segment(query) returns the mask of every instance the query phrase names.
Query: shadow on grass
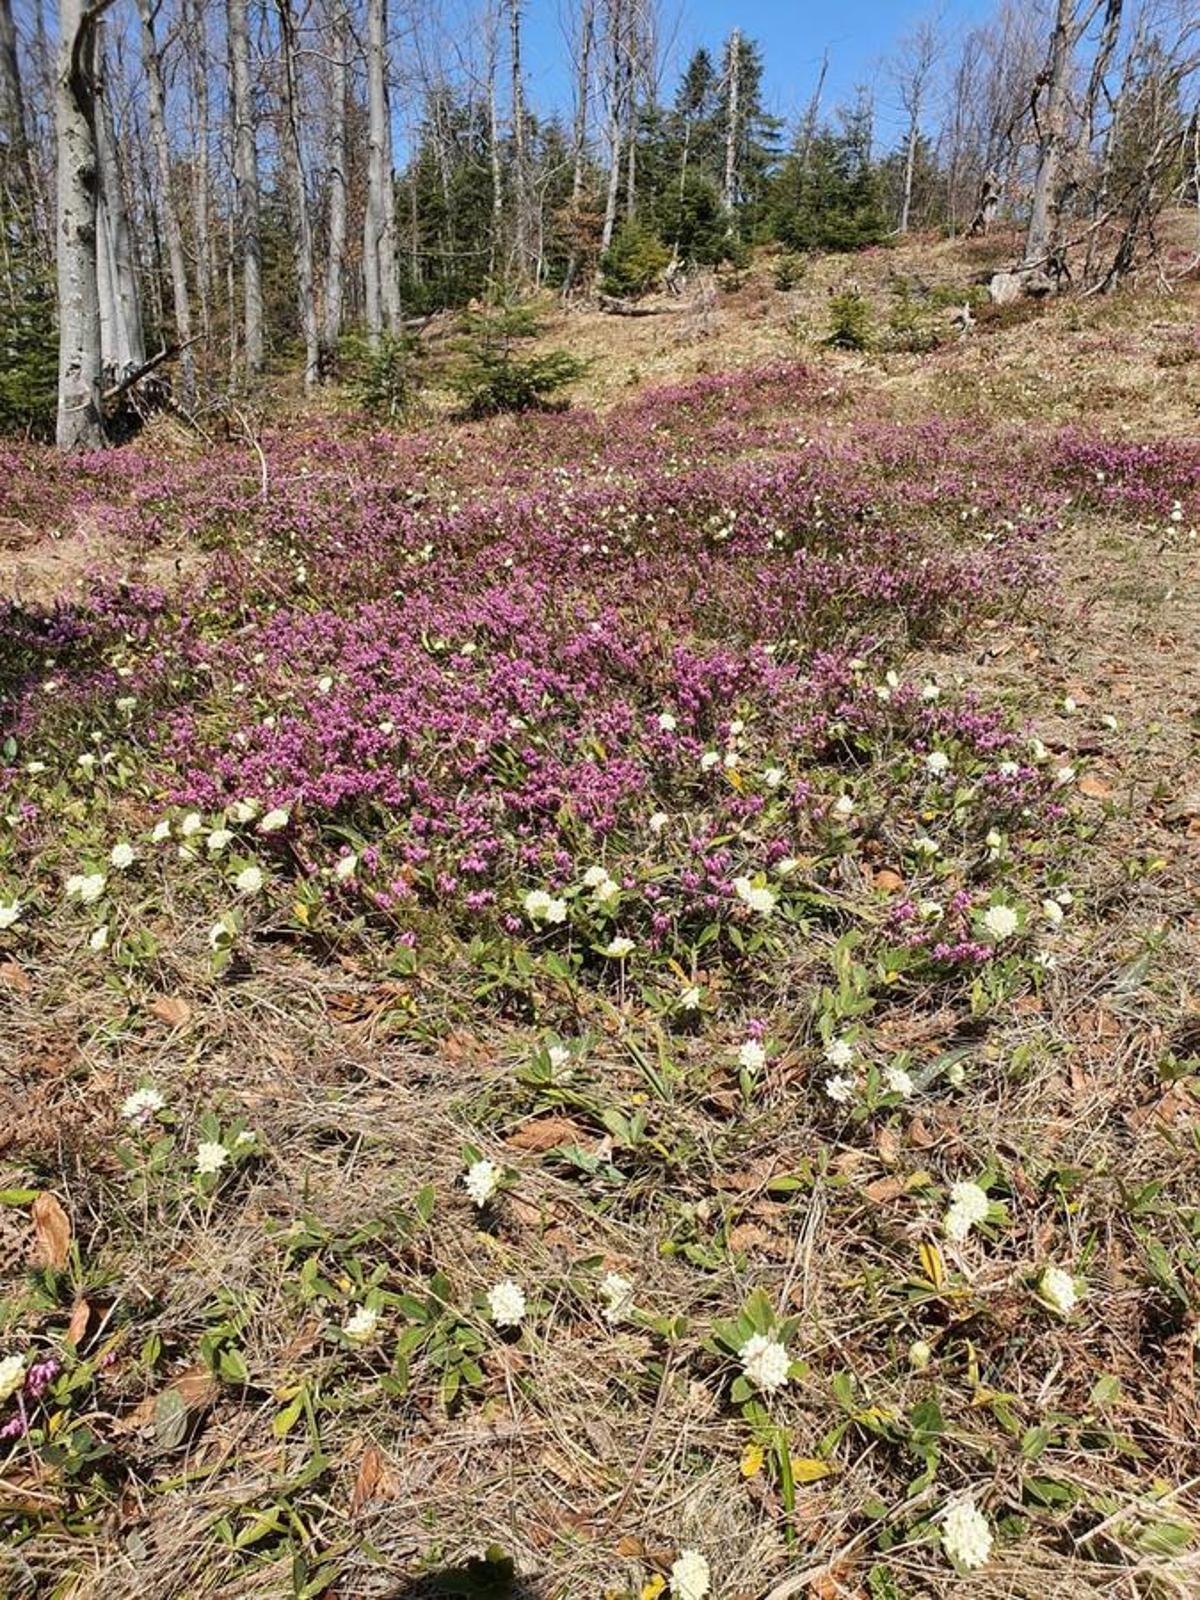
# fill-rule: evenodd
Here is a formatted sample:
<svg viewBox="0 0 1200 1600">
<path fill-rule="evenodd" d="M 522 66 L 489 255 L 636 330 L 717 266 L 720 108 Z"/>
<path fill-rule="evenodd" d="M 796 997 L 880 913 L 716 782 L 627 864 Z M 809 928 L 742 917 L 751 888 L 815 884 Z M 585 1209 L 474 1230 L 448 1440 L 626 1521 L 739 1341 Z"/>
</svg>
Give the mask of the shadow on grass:
<svg viewBox="0 0 1200 1600">
<path fill-rule="evenodd" d="M 500 1557 L 490 1557 L 470 1561 L 461 1566 L 443 1568 L 410 1580 L 391 1593 L 390 1600 L 545 1600 L 545 1591 L 527 1581 L 516 1577 L 511 1560 Z"/>
</svg>

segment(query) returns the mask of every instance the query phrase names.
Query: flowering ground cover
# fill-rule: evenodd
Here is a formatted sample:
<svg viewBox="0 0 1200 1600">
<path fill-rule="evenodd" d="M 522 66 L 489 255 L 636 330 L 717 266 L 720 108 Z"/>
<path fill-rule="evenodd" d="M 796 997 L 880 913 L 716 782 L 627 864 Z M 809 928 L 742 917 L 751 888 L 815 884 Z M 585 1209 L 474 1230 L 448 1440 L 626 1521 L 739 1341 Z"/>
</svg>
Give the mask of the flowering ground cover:
<svg viewBox="0 0 1200 1600">
<path fill-rule="evenodd" d="M 1198 1570 L 1191 1346 L 1199 1322 L 1194 1120 L 1199 1045 L 1161 964 L 1186 933 L 1187 900 L 1114 777 L 1130 712 L 1063 657 L 1080 562 L 1188 561 L 1200 500 L 1200 447 L 928 416 L 914 425 L 820 359 L 704 377 L 590 412 L 397 435 L 325 420 L 193 460 L 126 450 L 70 465 L 11 451 L 0 515 L 84 522 L 137 552 L 189 546 L 205 561 L 167 589 L 104 575 L 52 608 L 10 604 L 4 618 L 0 990 L 10 1010 L 0 1226 L 15 1273 L 0 1325 L 0 1422 L 11 1593 L 370 1595 L 498 1546 L 539 1595 L 701 1596 L 1184 1593 Z M 1142 775 L 1159 826 L 1187 828 Z M 499 1593 L 496 1560 L 462 1579 Z"/>
</svg>

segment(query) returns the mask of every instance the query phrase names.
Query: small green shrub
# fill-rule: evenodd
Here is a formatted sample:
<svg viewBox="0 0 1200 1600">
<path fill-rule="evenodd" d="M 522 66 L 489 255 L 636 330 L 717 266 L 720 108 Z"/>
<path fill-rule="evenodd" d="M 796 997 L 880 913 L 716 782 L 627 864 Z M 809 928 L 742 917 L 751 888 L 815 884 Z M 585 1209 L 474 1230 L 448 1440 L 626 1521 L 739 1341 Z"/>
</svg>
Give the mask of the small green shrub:
<svg viewBox="0 0 1200 1600">
<path fill-rule="evenodd" d="M 805 276 L 807 269 L 806 262 L 802 256 L 793 252 L 788 252 L 778 257 L 774 267 L 773 278 L 776 289 L 787 292 L 797 288 Z"/>
<path fill-rule="evenodd" d="M 628 219 L 618 228 L 610 246 L 601 259 L 601 288 L 604 293 L 620 298 L 637 298 L 655 287 L 671 258 L 671 254 L 658 234 L 636 219 Z"/>
<path fill-rule="evenodd" d="M 864 350 L 870 348 L 873 341 L 869 304 L 858 290 L 848 289 L 832 297 L 830 301 L 830 328 L 825 342 L 830 346 L 843 349 Z"/>
<path fill-rule="evenodd" d="M 416 335 L 384 335 L 373 345 L 357 340 L 350 352 L 355 372 L 349 387 L 351 395 L 364 411 L 378 418 L 396 420 L 410 414 L 418 402 L 424 382 L 423 351 Z"/>
<path fill-rule="evenodd" d="M 465 312 L 459 349 L 464 361 L 450 381 L 460 401 L 460 416 L 469 420 L 507 413 L 549 409 L 566 404 L 555 397 L 586 370 L 586 365 L 564 350 L 553 350 L 538 355 L 520 356 L 516 348 L 519 341 L 536 336 L 541 324 L 533 307 L 504 296 L 490 305 Z"/>
<path fill-rule="evenodd" d="M 30 242 L 30 229 L 20 215 L 6 209 L 0 194 L 0 233 L 5 239 L 6 292 L 0 295 L 0 434 L 18 434 L 28 438 L 53 438 L 58 399 L 58 329 L 54 320 L 54 283 L 48 268 Z"/>
</svg>

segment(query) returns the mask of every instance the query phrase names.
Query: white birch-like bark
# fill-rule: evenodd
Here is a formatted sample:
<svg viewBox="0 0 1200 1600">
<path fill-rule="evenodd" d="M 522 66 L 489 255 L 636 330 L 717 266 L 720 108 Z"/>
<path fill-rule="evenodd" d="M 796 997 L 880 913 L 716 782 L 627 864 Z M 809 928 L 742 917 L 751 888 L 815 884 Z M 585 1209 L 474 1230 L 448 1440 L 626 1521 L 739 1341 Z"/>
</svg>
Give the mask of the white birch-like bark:
<svg viewBox="0 0 1200 1600">
<path fill-rule="evenodd" d="M 299 87 L 296 66 L 295 23 L 290 0 L 277 0 L 284 63 L 283 128 L 284 162 L 291 194 L 294 263 L 296 273 L 298 309 L 305 350 L 303 381 L 306 389 L 313 389 L 319 380 L 320 346 L 318 313 L 315 298 L 314 248 L 300 133 Z"/>
<path fill-rule="evenodd" d="M 736 203 L 738 178 L 737 161 L 741 135 L 740 120 L 741 32 L 735 28 L 730 38 L 729 49 L 729 70 L 728 109 L 725 142 L 725 161 L 722 200 L 724 211 L 732 212 Z"/>
<path fill-rule="evenodd" d="M 59 321 L 59 369 L 56 438 L 60 450 L 99 448 L 104 442 L 101 394 L 100 310 L 97 277 L 97 208 L 98 174 L 95 120 L 95 31 L 101 7 L 81 0 L 59 0 L 59 41 L 55 87 L 57 177 L 56 204 L 57 274 Z"/>
<path fill-rule="evenodd" d="M 324 370 L 331 372 L 342 325 L 344 294 L 344 267 L 347 233 L 348 176 L 347 169 L 347 116 L 349 25 L 346 0 L 331 0 L 331 115 L 328 160 L 328 253 L 325 269 L 324 317 L 322 338 Z"/>
<path fill-rule="evenodd" d="M 166 244 L 171 283 L 176 342 L 182 347 L 180 358 L 181 391 L 184 404 L 191 408 L 195 399 L 195 366 L 191 344 L 192 332 L 191 309 L 182 226 L 172 187 L 172 169 L 166 117 L 165 91 L 154 25 L 157 7 L 151 0 L 137 0 L 142 36 L 142 54 L 147 86 L 147 106 L 159 194 L 159 213 Z"/>
<path fill-rule="evenodd" d="M 228 0 L 228 25 L 235 170 L 243 282 L 244 357 L 247 376 L 253 378 L 263 370 L 265 350 L 263 316 L 261 233 L 257 141 L 250 70 L 248 0 Z"/>
<path fill-rule="evenodd" d="M 398 333 L 401 319 L 396 244 L 395 202 L 388 86 L 387 23 L 386 0 L 367 0 L 368 156 L 367 200 L 364 219 L 364 268 L 367 332 L 372 343 L 377 343 L 383 331 Z"/>
</svg>

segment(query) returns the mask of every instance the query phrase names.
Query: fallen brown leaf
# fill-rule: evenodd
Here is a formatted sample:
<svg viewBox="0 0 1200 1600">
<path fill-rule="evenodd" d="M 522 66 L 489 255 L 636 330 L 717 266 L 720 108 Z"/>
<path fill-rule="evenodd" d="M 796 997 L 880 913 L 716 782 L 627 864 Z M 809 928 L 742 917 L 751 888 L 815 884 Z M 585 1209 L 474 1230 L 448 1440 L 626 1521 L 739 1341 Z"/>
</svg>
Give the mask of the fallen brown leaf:
<svg viewBox="0 0 1200 1600">
<path fill-rule="evenodd" d="M 897 1177 L 882 1177 L 865 1186 L 863 1194 L 874 1203 L 885 1203 L 901 1197 L 905 1192 L 905 1183 Z"/>
<path fill-rule="evenodd" d="M 65 1335 L 65 1341 L 73 1346 L 78 1346 L 84 1337 L 91 1317 L 91 1305 L 84 1299 L 80 1299 L 73 1309 Z"/>
<path fill-rule="evenodd" d="M 512 1149 L 530 1153 L 542 1153 L 560 1145 L 578 1143 L 585 1135 L 583 1129 L 571 1119 L 560 1117 L 546 1117 L 527 1123 L 510 1134 L 504 1143 Z"/>
<path fill-rule="evenodd" d="M 57 1268 L 65 1266 L 68 1258 L 72 1231 L 69 1217 L 56 1197 L 48 1191 L 43 1191 L 33 1202 L 31 1211 L 35 1234 L 42 1265 Z"/>
<path fill-rule="evenodd" d="M 178 1443 L 186 1429 L 187 1419 L 212 1405 L 219 1391 L 218 1381 L 207 1366 L 198 1364 L 181 1373 L 163 1389 L 147 1397 L 127 1416 L 116 1425 L 116 1431 L 128 1431 L 156 1427 L 164 1444 Z"/>
<path fill-rule="evenodd" d="M 397 1483 L 395 1474 L 383 1453 L 373 1444 L 366 1449 L 359 1467 L 352 1493 L 350 1506 L 351 1516 L 355 1515 L 371 1500 L 390 1501 L 397 1499 Z"/>
<path fill-rule="evenodd" d="M 182 1027 L 191 1019 L 191 1007 L 179 996 L 160 996 L 152 1002 L 149 1009 L 155 1017 L 172 1027 Z"/>
<path fill-rule="evenodd" d="M 890 868 L 883 868 L 876 871 L 873 876 L 874 887 L 878 890 L 885 893 L 896 893 L 904 887 L 904 879 L 900 873 Z"/>
<path fill-rule="evenodd" d="M 1090 798 L 1103 799 L 1110 797 L 1113 791 L 1111 785 L 1097 775 L 1090 773 L 1085 773 L 1078 780 L 1077 787 L 1080 793 Z"/>
<path fill-rule="evenodd" d="M 0 984 L 14 993 L 27 994 L 32 991 L 32 983 L 28 975 L 20 965 L 13 961 L 6 961 L 0 964 Z"/>
</svg>

